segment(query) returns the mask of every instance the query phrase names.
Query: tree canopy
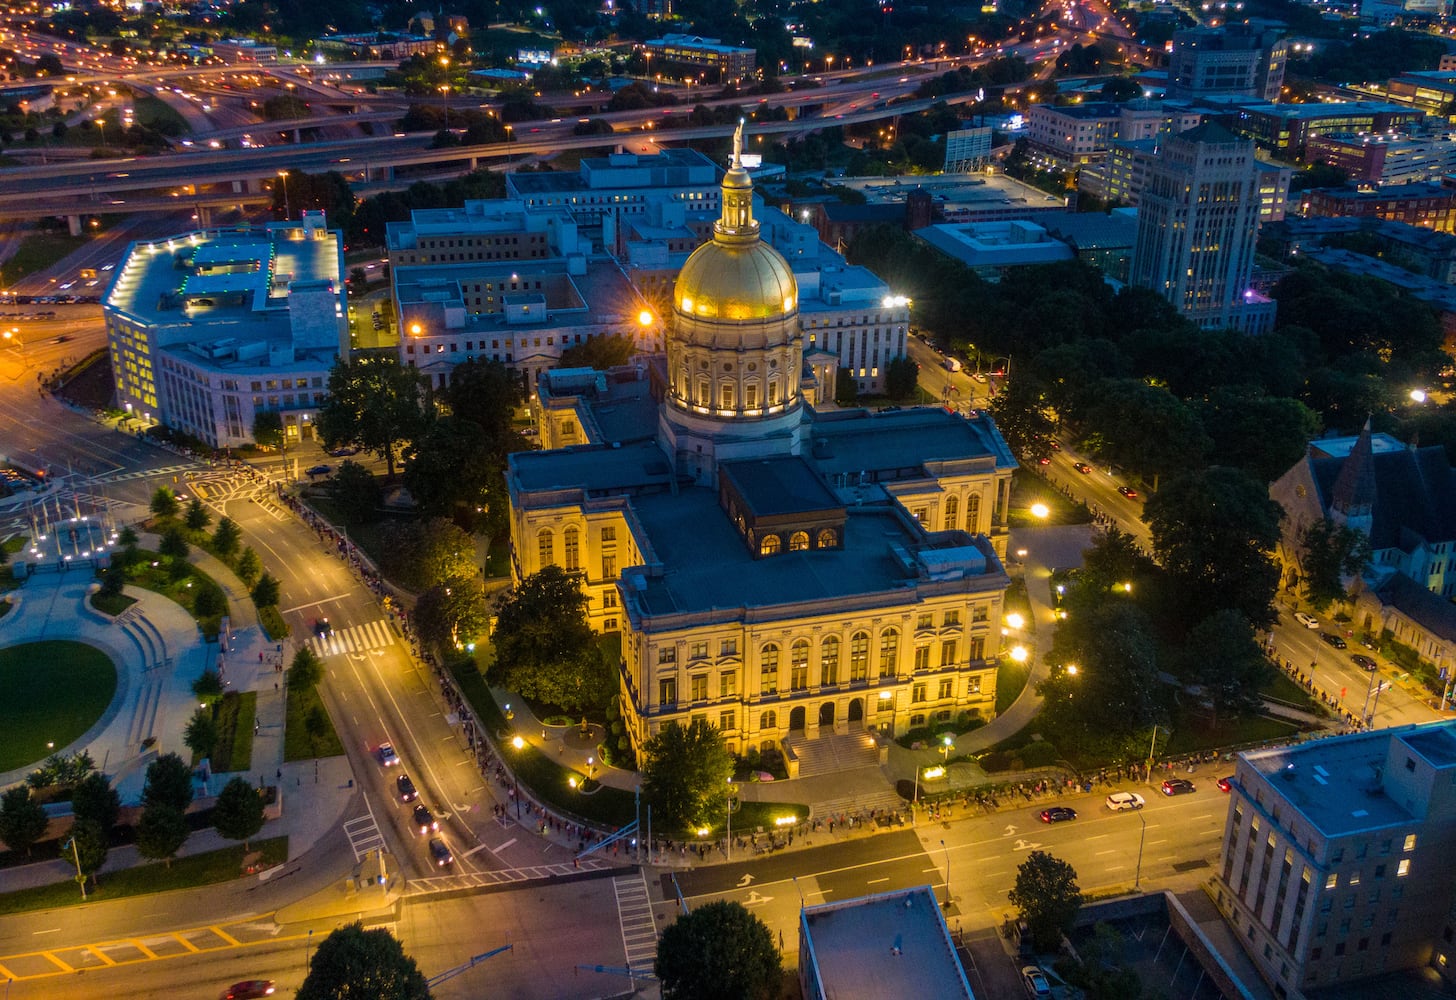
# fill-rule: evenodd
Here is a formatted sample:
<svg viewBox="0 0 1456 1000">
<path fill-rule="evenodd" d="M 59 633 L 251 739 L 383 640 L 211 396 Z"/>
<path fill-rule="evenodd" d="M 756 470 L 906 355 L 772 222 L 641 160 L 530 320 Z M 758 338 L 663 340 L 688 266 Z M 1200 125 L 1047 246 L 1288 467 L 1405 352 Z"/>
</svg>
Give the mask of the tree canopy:
<svg viewBox="0 0 1456 1000">
<path fill-rule="evenodd" d="M 493 681 L 524 696 L 572 712 L 604 704 L 616 693 L 616 665 L 605 663 L 586 617 L 586 598 L 578 577 L 555 566 L 549 566 L 526 578 L 500 601 L 492 640 L 496 656 L 491 668 Z"/>
<path fill-rule="evenodd" d="M 220 835 L 228 839 L 243 841 L 245 852 L 248 846 L 248 841 L 260 831 L 264 822 L 264 805 L 260 790 L 256 788 L 245 778 L 235 777 L 228 781 L 219 794 L 213 812 L 214 827 Z"/>
<path fill-rule="evenodd" d="M 361 924 L 354 923 L 331 932 L 319 945 L 310 965 L 309 973 L 297 993 L 297 1000 L 333 1000 L 356 997 L 372 1000 L 429 1000 L 430 993 L 426 980 L 413 959 L 405 953 L 399 941 L 384 929 L 365 930 Z"/>
<path fill-rule="evenodd" d="M 193 800 L 192 769 L 176 753 L 168 753 L 160 756 L 148 765 L 145 777 L 142 800 L 145 805 L 160 804 L 168 806 L 182 814 Z"/>
<path fill-rule="evenodd" d="M 660 981 L 663 1000 L 774 1000 L 782 991 L 781 957 L 768 927 L 744 906 L 736 901 L 714 901 L 701 905 L 665 928 L 658 943 L 655 971 Z"/>
<path fill-rule="evenodd" d="M 33 796 L 29 787 L 23 783 L 7 789 L 0 797 L 0 838 L 12 852 L 23 852 L 29 857 L 33 845 L 45 834 L 48 823 L 48 818 L 40 801 Z"/>
<path fill-rule="evenodd" d="M 641 767 L 643 793 L 652 804 L 662 828 L 688 834 L 699 829 L 716 827 L 726 816 L 730 788 L 728 783 L 733 773 L 733 760 L 721 731 L 700 717 L 684 726 L 675 721 L 668 723 L 643 746 Z"/>
<path fill-rule="evenodd" d="M 317 416 L 316 427 L 327 448 L 334 449 L 346 444 L 364 448 L 385 461 L 389 478 L 393 478 L 402 442 L 412 439 L 424 426 L 423 389 L 417 372 L 391 357 L 369 357 L 356 361 L 340 361 L 330 372 L 327 397 Z"/>
<path fill-rule="evenodd" d="M 153 860 L 164 860 L 169 868 L 172 860 L 185 842 L 190 832 L 186 818 L 182 811 L 164 802 L 152 802 L 145 806 L 136 827 L 136 845 L 141 856 Z"/>
<path fill-rule="evenodd" d="M 1010 901 L 1020 909 L 1039 950 L 1054 951 L 1059 949 L 1062 935 L 1070 930 L 1083 901 L 1077 881 L 1077 874 L 1070 864 L 1044 851 L 1032 850 L 1018 868 L 1014 886 L 1008 894 Z"/>
</svg>

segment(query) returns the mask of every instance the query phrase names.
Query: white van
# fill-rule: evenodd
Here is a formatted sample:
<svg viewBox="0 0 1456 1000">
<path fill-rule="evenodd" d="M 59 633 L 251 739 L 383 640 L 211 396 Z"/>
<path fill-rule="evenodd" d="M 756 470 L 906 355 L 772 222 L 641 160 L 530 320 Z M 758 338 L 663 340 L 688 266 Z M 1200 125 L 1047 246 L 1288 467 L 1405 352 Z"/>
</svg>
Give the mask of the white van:
<svg viewBox="0 0 1456 1000">
<path fill-rule="evenodd" d="M 1108 809 L 1114 811 L 1134 810 L 1143 808 L 1145 804 L 1144 798 L 1140 794 L 1124 791 L 1111 793 L 1106 797 L 1105 804 Z"/>
</svg>

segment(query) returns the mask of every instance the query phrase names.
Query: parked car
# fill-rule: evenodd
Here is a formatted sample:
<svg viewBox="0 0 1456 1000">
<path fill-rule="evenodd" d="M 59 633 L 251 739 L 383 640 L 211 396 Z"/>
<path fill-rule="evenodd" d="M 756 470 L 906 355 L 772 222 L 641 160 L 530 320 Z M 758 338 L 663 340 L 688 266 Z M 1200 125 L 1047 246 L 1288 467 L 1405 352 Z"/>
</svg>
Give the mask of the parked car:
<svg viewBox="0 0 1456 1000">
<path fill-rule="evenodd" d="M 1326 632 L 1322 632 L 1320 638 L 1329 645 L 1337 649 L 1343 649 L 1347 648 L 1347 643 L 1343 638 L 1335 634 Z"/>
<path fill-rule="evenodd" d="M 387 742 L 382 742 L 376 750 L 376 758 L 382 766 L 397 766 L 401 761 L 391 743 Z"/>
<path fill-rule="evenodd" d="M 1161 787 L 1163 794 L 1170 796 L 1192 793 L 1196 790 L 1196 786 L 1190 781 L 1182 778 L 1171 778 L 1164 781 Z"/>
<path fill-rule="evenodd" d="M 1134 498 L 1138 497 L 1138 492 L 1133 488 L 1129 486 L 1118 486 L 1118 492 L 1122 495 L 1129 498 Z"/>
<path fill-rule="evenodd" d="M 1377 669 L 1377 664 L 1375 660 L 1362 654 L 1351 654 L 1351 660 L 1358 666 L 1367 671 L 1373 671 Z"/>
<path fill-rule="evenodd" d="M 449 848 L 441 838 L 432 838 L 429 842 L 429 848 L 432 859 L 437 866 L 442 867 L 452 864 L 454 859 L 452 853 Z"/>
<path fill-rule="evenodd" d="M 397 790 L 402 802 L 408 803 L 414 800 L 418 797 L 418 792 L 411 779 L 407 774 L 401 773 L 396 780 Z"/>
<path fill-rule="evenodd" d="M 338 458 L 349 457 L 357 454 L 359 450 L 357 447 L 347 446 L 335 449 L 329 452 L 330 456 Z"/>
<path fill-rule="evenodd" d="M 1052 807 L 1041 812 L 1040 817 L 1041 821 L 1049 824 L 1058 822 L 1075 820 L 1077 816 L 1076 811 L 1069 807 Z"/>
<path fill-rule="evenodd" d="M 1092 470 L 1091 466 L 1083 462 L 1074 462 L 1074 468 L 1080 473 L 1085 474 L 1090 474 Z"/>
<path fill-rule="evenodd" d="M 332 467 L 326 464 L 321 464 L 310 467 L 306 470 L 306 474 L 311 477 L 327 475 L 332 471 Z"/>
<path fill-rule="evenodd" d="M 1234 775 L 1220 777 L 1217 781 L 1217 785 L 1220 791 L 1225 792 L 1231 792 L 1232 783 Z"/>
<path fill-rule="evenodd" d="M 1105 803 L 1107 808 L 1113 811 L 1121 811 L 1141 809 L 1145 806 L 1145 801 L 1141 794 L 1123 791 L 1109 794 L 1106 798 Z"/>
<path fill-rule="evenodd" d="M 1310 629 L 1316 629 L 1320 628 L 1320 623 L 1315 617 L 1303 612 L 1295 612 L 1293 616 L 1297 622 Z"/>
<path fill-rule="evenodd" d="M 1023 986 L 1028 996 L 1034 1000 L 1048 1000 L 1051 996 L 1051 987 L 1044 973 L 1036 966 L 1027 966 L 1022 968 L 1021 973 Z"/>
<path fill-rule="evenodd" d="M 439 824 L 427 807 L 422 804 L 417 804 L 413 812 L 413 819 L 421 834 L 439 830 Z"/>
</svg>

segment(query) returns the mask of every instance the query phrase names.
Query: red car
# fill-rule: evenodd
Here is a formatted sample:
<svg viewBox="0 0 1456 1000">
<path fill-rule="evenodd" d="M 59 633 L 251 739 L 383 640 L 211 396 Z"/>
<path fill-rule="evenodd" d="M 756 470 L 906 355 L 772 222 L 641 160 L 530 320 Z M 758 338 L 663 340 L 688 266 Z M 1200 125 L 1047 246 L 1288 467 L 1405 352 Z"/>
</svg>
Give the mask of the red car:
<svg viewBox="0 0 1456 1000">
<path fill-rule="evenodd" d="M 270 980 L 251 980 L 235 983 L 220 994 L 220 1000 L 254 1000 L 271 996 L 275 993 L 275 983 Z"/>
<path fill-rule="evenodd" d="M 1231 784 L 1234 776 L 1226 776 L 1218 779 L 1217 784 L 1219 790 L 1226 793 L 1231 791 Z"/>
</svg>

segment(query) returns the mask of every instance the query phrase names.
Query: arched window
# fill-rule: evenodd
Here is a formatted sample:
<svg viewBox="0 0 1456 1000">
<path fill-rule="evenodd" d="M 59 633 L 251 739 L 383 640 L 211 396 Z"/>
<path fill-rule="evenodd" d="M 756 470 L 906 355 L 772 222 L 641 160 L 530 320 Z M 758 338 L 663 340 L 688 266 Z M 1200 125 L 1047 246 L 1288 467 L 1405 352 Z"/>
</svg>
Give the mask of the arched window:
<svg viewBox="0 0 1456 1000">
<path fill-rule="evenodd" d="M 790 551 L 806 551 L 809 547 L 809 537 L 806 531 L 796 531 L 791 534 L 789 546 Z"/>
<path fill-rule="evenodd" d="M 817 538 L 817 547 L 821 549 L 835 548 L 837 544 L 837 536 L 835 530 L 826 528 L 819 531 Z"/>
<path fill-rule="evenodd" d="M 980 533 L 980 498 L 978 494 L 972 494 L 968 499 L 967 505 L 966 522 L 965 526 L 967 531 L 974 533 Z"/>
<path fill-rule="evenodd" d="M 745 406 L 748 409 L 756 409 L 759 404 L 759 386 L 755 383 L 749 383 L 744 386 Z"/>
<path fill-rule="evenodd" d="M 868 632 L 860 631 L 853 634 L 850 641 L 850 677 L 851 683 L 867 680 L 869 642 Z"/>
<path fill-rule="evenodd" d="M 777 695 L 779 684 L 780 650 L 776 644 L 770 643 L 762 647 L 760 656 L 761 670 L 760 693 L 764 695 Z"/>
<path fill-rule="evenodd" d="M 579 553 L 578 530 L 574 525 L 563 530 L 564 568 L 569 571 L 575 571 L 579 569 Z"/>
<path fill-rule="evenodd" d="M 776 718 L 776 711 L 770 710 L 760 714 L 759 721 L 759 728 L 762 730 L 769 730 L 776 729 L 777 725 Z"/>
<path fill-rule="evenodd" d="M 840 648 L 840 639 L 836 636 L 828 636 L 821 642 L 821 682 L 825 687 L 839 684 Z"/>
<path fill-rule="evenodd" d="M 897 629 L 889 628 L 882 633 L 880 643 L 880 652 L 879 673 L 880 677 L 893 677 L 897 674 L 899 634 Z"/>
<path fill-rule="evenodd" d="M 720 385 L 720 408 L 726 410 L 733 409 L 734 405 L 734 385 L 730 382 L 726 382 Z"/>
<path fill-rule="evenodd" d="M 807 640 L 799 639 L 792 644 L 790 654 L 790 689 L 794 691 L 806 690 L 808 683 L 809 644 Z"/>
<path fill-rule="evenodd" d="M 554 564 L 554 534 L 550 528 L 542 528 L 538 534 L 538 561 L 541 568 Z"/>
<path fill-rule="evenodd" d="M 778 379 L 775 377 L 768 380 L 767 401 L 768 405 L 772 406 L 777 405 L 780 401 L 780 388 Z"/>
<path fill-rule="evenodd" d="M 764 536 L 761 542 L 760 549 L 761 555 L 773 555 L 778 553 L 781 548 L 781 541 L 778 535 L 774 534 L 769 534 Z"/>
<path fill-rule="evenodd" d="M 700 378 L 697 384 L 698 388 L 697 393 L 697 404 L 701 406 L 706 407 L 711 405 L 711 393 L 709 381 L 705 378 Z"/>
<path fill-rule="evenodd" d="M 944 526 L 946 530 L 952 530 L 958 528 L 959 502 L 958 497 L 952 495 L 947 497 L 945 501 Z"/>
</svg>

